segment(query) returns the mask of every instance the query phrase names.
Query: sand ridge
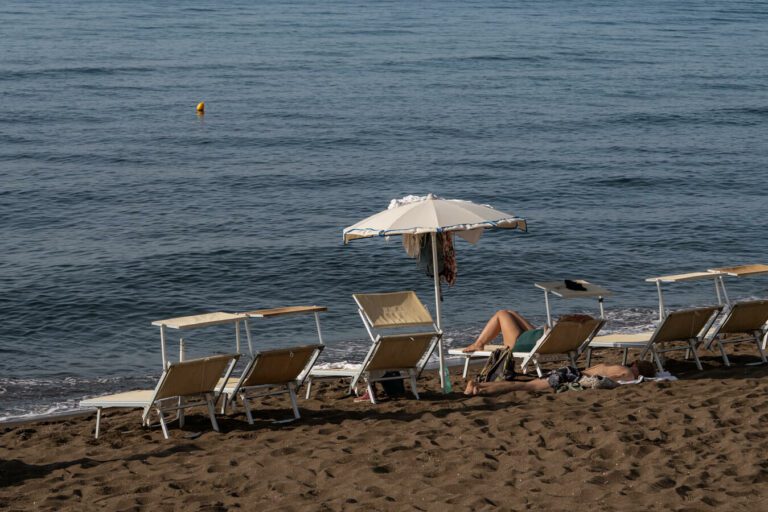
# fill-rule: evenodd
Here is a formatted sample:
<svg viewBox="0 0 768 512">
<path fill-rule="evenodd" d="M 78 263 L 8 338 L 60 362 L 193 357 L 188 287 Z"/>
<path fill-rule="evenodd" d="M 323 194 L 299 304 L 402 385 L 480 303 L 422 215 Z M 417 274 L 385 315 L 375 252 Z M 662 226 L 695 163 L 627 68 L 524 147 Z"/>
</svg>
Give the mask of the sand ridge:
<svg viewBox="0 0 768 512">
<path fill-rule="evenodd" d="M 93 440 L 93 417 L 7 428 L 0 433 L 0 508 L 7 510 L 307 510 L 569 510 L 587 507 L 610 511 L 663 509 L 676 511 L 768 509 L 768 366 L 743 366 L 751 358 L 736 356 L 732 369 L 722 368 L 715 354 L 704 358 L 705 372 L 697 372 L 692 364 L 671 362 L 670 369 L 681 377 L 680 381 L 634 385 L 612 390 L 531 394 L 522 392 L 496 397 L 469 397 L 436 393 L 436 375 L 426 375 L 421 379 L 422 401 L 398 397 L 373 406 L 346 398 L 341 382 L 319 385 L 311 400 L 301 400 L 302 420 L 284 425 L 271 422 L 290 415 L 285 399 L 266 399 L 255 412 L 256 425 L 248 426 L 241 412 L 220 418 L 222 433 L 213 432 L 202 411 L 189 417 L 185 428 L 171 427 L 171 440 L 164 440 L 159 429 L 140 428 L 139 412 L 107 412 L 100 440 Z M 461 389 L 461 377 L 453 374 L 454 389 Z"/>
</svg>

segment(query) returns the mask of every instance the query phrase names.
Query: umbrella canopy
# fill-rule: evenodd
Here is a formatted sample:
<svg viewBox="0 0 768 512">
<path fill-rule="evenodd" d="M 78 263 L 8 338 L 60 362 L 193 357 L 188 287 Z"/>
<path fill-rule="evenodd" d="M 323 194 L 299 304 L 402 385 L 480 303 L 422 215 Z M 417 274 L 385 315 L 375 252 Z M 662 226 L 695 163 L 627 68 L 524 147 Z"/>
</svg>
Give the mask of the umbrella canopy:
<svg viewBox="0 0 768 512">
<path fill-rule="evenodd" d="M 343 230 L 344 243 L 360 238 L 409 234 L 474 231 L 490 228 L 527 230 L 526 220 L 485 205 L 480 205 L 469 201 L 450 199 L 442 199 L 430 194 L 425 199 L 413 202 L 377 213 Z"/>
<path fill-rule="evenodd" d="M 450 199 L 442 199 L 430 194 L 429 195 L 386 210 L 371 216 L 343 230 L 344 244 L 354 239 L 430 233 L 432 237 L 432 252 L 433 268 L 438 269 L 437 254 L 437 233 L 455 232 L 474 243 L 485 229 L 516 229 L 527 231 L 526 220 L 485 205 L 480 205 L 469 201 Z M 441 329 L 440 303 L 440 274 L 435 270 L 434 275 L 435 299 L 435 308 L 437 327 Z M 438 347 L 441 385 L 446 388 L 442 339 Z"/>
</svg>

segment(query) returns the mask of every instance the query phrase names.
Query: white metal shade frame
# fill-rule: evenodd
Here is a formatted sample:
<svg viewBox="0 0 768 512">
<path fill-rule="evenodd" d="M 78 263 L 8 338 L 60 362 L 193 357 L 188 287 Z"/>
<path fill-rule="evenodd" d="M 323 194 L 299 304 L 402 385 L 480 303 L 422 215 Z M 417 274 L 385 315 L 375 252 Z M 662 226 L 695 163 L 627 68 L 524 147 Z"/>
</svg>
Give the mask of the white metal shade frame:
<svg viewBox="0 0 768 512">
<path fill-rule="evenodd" d="M 723 267 L 688 273 L 645 278 L 645 282 L 652 282 L 656 284 L 658 296 L 659 316 L 659 321 L 663 320 L 666 313 L 666 309 L 662 289 L 662 283 L 672 283 L 702 280 L 713 280 L 718 305 L 729 308 L 732 305 L 726 289 L 724 277 L 742 277 L 768 274 L 768 265 L 760 264 L 751 264 L 728 267 Z"/>
</svg>

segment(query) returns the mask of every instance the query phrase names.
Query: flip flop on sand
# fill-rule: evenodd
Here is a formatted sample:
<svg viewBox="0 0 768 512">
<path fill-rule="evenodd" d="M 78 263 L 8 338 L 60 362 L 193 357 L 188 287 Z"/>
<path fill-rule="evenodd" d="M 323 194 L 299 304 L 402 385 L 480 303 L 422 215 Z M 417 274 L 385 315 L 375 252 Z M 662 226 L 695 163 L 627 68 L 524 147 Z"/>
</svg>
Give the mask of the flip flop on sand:
<svg viewBox="0 0 768 512">
<path fill-rule="evenodd" d="M 363 395 L 358 396 L 354 398 L 354 402 L 370 402 L 371 400 L 367 390 Z M 383 393 L 379 394 L 374 395 L 376 400 L 379 401 L 388 399 L 387 395 Z"/>
</svg>

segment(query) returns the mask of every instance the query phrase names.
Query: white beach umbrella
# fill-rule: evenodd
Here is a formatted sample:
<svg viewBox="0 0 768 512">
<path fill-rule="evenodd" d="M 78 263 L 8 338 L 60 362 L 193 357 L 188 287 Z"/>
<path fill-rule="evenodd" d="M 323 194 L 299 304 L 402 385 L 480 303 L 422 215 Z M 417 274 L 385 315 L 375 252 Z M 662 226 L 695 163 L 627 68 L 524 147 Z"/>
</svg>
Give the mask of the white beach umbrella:
<svg viewBox="0 0 768 512">
<path fill-rule="evenodd" d="M 435 298 L 435 314 L 438 329 L 442 329 L 440 310 L 440 279 L 437 258 L 437 233 L 453 232 L 474 243 L 486 228 L 527 230 L 526 220 L 485 205 L 480 205 L 469 201 L 450 199 L 442 199 L 430 194 L 422 198 L 410 198 L 411 201 L 373 215 L 343 230 L 344 243 L 360 238 L 381 237 L 412 234 L 431 234 Z M 445 390 L 443 348 L 442 341 L 438 346 L 441 385 Z"/>
</svg>

